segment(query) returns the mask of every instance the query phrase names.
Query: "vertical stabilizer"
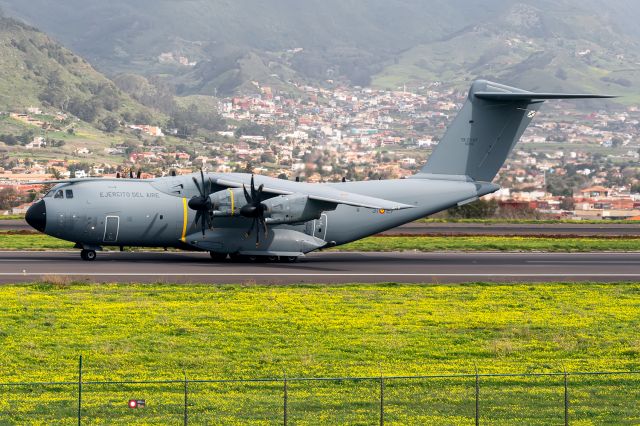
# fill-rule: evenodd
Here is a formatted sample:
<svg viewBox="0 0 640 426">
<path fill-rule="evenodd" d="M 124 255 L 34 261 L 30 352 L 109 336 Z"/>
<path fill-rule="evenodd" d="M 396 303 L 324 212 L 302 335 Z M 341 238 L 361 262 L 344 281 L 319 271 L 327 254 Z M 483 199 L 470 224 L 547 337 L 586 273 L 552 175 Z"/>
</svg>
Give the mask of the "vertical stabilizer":
<svg viewBox="0 0 640 426">
<path fill-rule="evenodd" d="M 464 176 L 476 181 L 492 181 L 513 148 L 537 112 L 544 100 L 549 99 L 602 98 L 611 96 L 600 95 L 535 93 L 479 79 L 473 83 L 463 107 L 450 126 L 419 175 L 433 175 Z"/>
</svg>

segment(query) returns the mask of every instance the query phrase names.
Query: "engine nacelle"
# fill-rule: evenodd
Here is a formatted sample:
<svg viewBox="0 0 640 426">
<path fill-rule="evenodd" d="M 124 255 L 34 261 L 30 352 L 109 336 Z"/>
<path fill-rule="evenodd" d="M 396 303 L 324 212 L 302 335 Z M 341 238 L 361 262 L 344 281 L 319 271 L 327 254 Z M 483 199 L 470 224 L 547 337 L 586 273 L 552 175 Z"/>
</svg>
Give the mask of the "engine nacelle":
<svg viewBox="0 0 640 426">
<path fill-rule="evenodd" d="M 322 212 L 336 209 L 337 205 L 333 203 L 314 200 L 309 199 L 307 195 L 301 194 L 293 194 L 291 195 L 283 195 L 272 198 L 263 202 L 266 207 L 265 215 L 267 223 L 273 224 L 296 223 L 304 222 L 320 218 Z"/>
<path fill-rule="evenodd" d="M 230 216 L 239 215 L 240 209 L 247 204 L 242 188 L 231 188 L 216 192 L 210 195 L 211 202 L 213 207 L 213 212 L 214 216 Z"/>
</svg>

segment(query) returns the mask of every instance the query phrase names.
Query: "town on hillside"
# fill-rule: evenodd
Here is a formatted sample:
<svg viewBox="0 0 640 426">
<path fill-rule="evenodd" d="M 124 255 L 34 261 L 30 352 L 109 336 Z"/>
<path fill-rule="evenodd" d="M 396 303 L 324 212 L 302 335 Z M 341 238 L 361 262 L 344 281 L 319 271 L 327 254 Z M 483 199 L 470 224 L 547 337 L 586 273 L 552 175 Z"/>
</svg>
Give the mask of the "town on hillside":
<svg viewBox="0 0 640 426">
<path fill-rule="evenodd" d="M 337 86 L 332 88 L 297 85 L 295 94 L 285 94 L 254 82 L 256 94 L 217 99 L 217 113 L 223 124 L 219 129 L 186 133 L 172 122 L 163 127 L 131 118 L 130 122 L 105 123 L 100 132 L 66 113 L 25 106 L 22 110 L 1 112 L 0 120 L 0 214 L 21 214 L 43 189 L 27 183 L 34 180 L 91 176 L 126 177 L 133 175 L 147 178 L 174 173 L 188 173 L 201 168 L 210 172 L 249 172 L 312 182 L 399 178 L 414 174 L 423 164 L 464 101 L 467 92 L 444 87 L 435 82 L 411 92 Z M 636 106 L 610 105 L 603 109 L 594 103 L 588 113 L 580 104 L 555 101 L 546 103 L 500 172 L 496 182 L 504 188 L 491 196 L 503 210 L 556 218 L 591 219 L 626 219 L 640 217 L 640 112 Z"/>
</svg>

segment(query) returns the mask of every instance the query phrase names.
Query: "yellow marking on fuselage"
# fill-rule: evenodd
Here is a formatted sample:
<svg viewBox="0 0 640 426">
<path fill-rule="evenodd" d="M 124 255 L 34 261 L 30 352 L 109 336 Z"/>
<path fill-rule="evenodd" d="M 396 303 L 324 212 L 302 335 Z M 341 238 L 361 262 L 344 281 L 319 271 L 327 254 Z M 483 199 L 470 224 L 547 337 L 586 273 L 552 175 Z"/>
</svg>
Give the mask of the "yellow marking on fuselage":
<svg viewBox="0 0 640 426">
<path fill-rule="evenodd" d="M 182 232 L 181 241 L 186 242 L 187 221 L 188 219 L 187 199 L 183 197 L 183 225 Z"/>
<path fill-rule="evenodd" d="M 235 205 L 234 194 L 232 190 L 230 189 L 226 189 L 229 191 L 231 200 L 231 215 L 234 215 L 235 213 Z"/>
</svg>

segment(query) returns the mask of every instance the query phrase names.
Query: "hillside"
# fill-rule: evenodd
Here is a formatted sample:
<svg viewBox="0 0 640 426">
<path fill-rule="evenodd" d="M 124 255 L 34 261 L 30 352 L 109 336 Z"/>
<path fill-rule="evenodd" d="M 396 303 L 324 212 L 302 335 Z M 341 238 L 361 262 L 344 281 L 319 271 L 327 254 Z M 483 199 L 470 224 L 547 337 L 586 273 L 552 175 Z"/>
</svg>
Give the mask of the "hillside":
<svg viewBox="0 0 640 426">
<path fill-rule="evenodd" d="M 585 9 L 576 8 L 572 14 L 556 12 L 552 13 L 532 5 L 516 4 L 491 21 L 468 27 L 436 42 L 419 45 L 403 53 L 395 64 L 389 66 L 374 77 L 374 84 L 383 87 L 396 87 L 403 84 L 420 85 L 427 81 L 441 81 L 464 88 L 474 78 L 483 77 L 532 89 L 540 88 L 545 90 L 568 91 L 585 90 L 629 95 L 640 90 L 640 46 L 634 37 L 621 34 L 618 27 Z"/>
<path fill-rule="evenodd" d="M 134 101 L 120 90 L 108 79 L 97 71 L 83 59 L 62 46 L 45 34 L 32 27 L 13 19 L 0 16 L 0 53 L 3 63 L 0 69 L 0 110 L 18 111 L 30 106 L 41 106 L 70 113 L 87 122 L 100 126 L 100 120 L 108 116 L 118 119 L 124 116 L 134 117 L 141 114 L 147 117 L 153 117 L 154 112 Z"/>
<path fill-rule="evenodd" d="M 382 0 L 311 0 L 301 3 L 296 0 L 248 1 L 236 2 L 225 0 L 194 0 L 187 2 L 156 0 L 129 1 L 69 0 L 53 3 L 46 0 L 0 0 L 7 13 L 34 24 L 53 35 L 88 59 L 93 64 L 110 75 L 126 72 L 146 74 L 168 74 L 177 76 L 178 91 L 208 93 L 213 88 L 225 94 L 241 87 L 254 76 L 265 76 L 285 83 L 292 74 L 301 79 L 345 78 L 356 84 L 368 84 L 370 75 L 382 69 L 383 63 L 399 52 L 421 43 L 434 40 L 488 16 L 508 0 L 492 0 L 489 5 L 468 6 L 466 0 L 404 0 L 393 2 Z M 180 56 L 197 63 L 195 67 L 177 63 Z"/>
<path fill-rule="evenodd" d="M 404 83 L 419 84 L 434 80 L 451 81 L 460 86 L 469 79 L 487 77 L 531 87 L 628 91 L 640 83 L 636 62 L 640 54 L 640 30 L 636 23 L 640 10 L 640 3 L 632 0 L 488 0 L 480 3 L 463 0 L 312 0 L 301 3 L 296 0 L 245 1 L 213 0 L 192 0 L 188 1 L 148 0 L 132 1 L 67 0 L 56 2 L 45 0 L 0 0 L 7 13 L 40 27 L 85 57 L 100 70 L 112 77 L 123 72 L 165 77 L 179 95 L 204 94 L 228 94 L 253 88 L 250 82 L 255 80 L 277 87 L 285 87 L 290 80 L 318 83 L 328 79 L 348 81 L 353 84 L 395 87 Z"/>
</svg>

